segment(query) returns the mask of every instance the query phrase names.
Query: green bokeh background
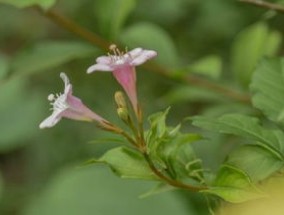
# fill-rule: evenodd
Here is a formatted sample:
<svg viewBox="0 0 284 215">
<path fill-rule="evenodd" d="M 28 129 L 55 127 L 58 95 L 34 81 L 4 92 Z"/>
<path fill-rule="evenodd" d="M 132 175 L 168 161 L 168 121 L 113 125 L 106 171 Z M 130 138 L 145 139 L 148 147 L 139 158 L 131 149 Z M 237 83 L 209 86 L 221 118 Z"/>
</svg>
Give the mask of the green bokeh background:
<svg viewBox="0 0 284 215">
<path fill-rule="evenodd" d="M 87 75 L 85 71 L 103 51 L 54 24 L 32 7 L 20 9 L 7 4 L 0 4 L 0 174 L 0 215 L 90 215 L 161 214 L 165 215 L 176 214 L 208 214 L 205 199 L 195 194 L 177 191 L 169 192 L 142 199 L 137 198 L 156 185 L 149 182 L 118 179 L 104 166 L 81 166 L 88 159 L 102 155 L 107 150 L 117 144 L 111 142 L 93 143 L 93 140 L 110 137 L 108 133 L 100 131 L 95 125 L 63 119 L 55 128 L 43 130 L 38 129 L 39 123 L 50 114 L 47 96 L 51 93 L 62 92 L 63 84 L 58 75 L 63 71 L 67 73 L 74 87 L 74 94 L 79 97 L 91 108 L 106 118 L 118 123 L 113 95 L 120 87 L 109 73 L 99 73 Z M 76 0 L 72 1 L 60 0 L 54 6 L 56 10 L 109 41 L 118 42 L 130 48 L 138 46 L 157 50 L 159 55 L 154 61 L 179 74 L 194 73 L 212 81 L 216 81 L 242 91 L 248 91 L 244 85 L 248 80 L 235 81 L 233 71 L 230 67 L 232 48 L 237 34 L 245 28 L 261 20 L 270 28 L 281 33 L 281 18 L 275 18 L 275 14 L 231 0 Z M 139 97 L 146 115 L 172 106 L 168 124 L 174 125 L 185 117 L 200 114 L 216 115 L 231 110 L 242 112 L 250 111 L 248 107 L 231 101 L 213 92 L 186 85 L 140 67 L 137 68 Z M 205 165 L 213 169 L 224 159 L 224 154 L 233 147 L 223 144 L 221 135 L 218 142 L 203 142 L 196 146 L 197 153 L 204 161 Z M 185 123 L 184 130 L 195 129 Z"/>
</svg>

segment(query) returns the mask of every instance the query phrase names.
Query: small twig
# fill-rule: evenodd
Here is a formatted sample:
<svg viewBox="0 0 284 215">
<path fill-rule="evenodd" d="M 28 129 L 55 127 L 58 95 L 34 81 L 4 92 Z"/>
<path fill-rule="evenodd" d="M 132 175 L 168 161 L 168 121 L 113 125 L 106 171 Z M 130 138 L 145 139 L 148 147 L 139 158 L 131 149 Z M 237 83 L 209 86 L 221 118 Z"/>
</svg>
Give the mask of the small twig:
<svg viewBox="0 0 284 215">
<path fill-rule="evenodd" d="M 255 5 L 259 7 L 265 8 L 271 10 L 277 11 L 283 13 L 284 13 L 284 6 L 277 4 L 264 1 L 260 0 L 239 0 L 240 2 L 247 3 Z"/>
<path fill-rule="evenodd" d="M 156 63 L 152 63 L 144 64 L 144 68 L 162 75 L 164 76 L 178 81 L 187 83 L 192 85 L 210 90 L 216 92 L 234 100 L 244 103 L 250 103 L 250 99 L 249 95 L 238 92 L 231 89 L 204 79 L 199 77 L 190 75 L 191 76 L 175 77 L 173 76 L 171 71 L 164 67 Z M 105 40 L 98 35 L 77 24 L 77 23 L 70 19 L 58 13 L 55 10 L 51 9 L 49 11 L 45 12 L 41 10 L 39 11 L 43 14 L 54 23 L 63 28 L 102 49 L 103 50 L 108 51 L 109 49 L 110 42 Z"/>
<path fill-rule="evenodd" d="M 109 49 L 110 43 L 102 38 L 98 35 L 90 31 L 79 25 L 72 20 L 58 13 L 54 10 L 53 9 L 49 10 L 46 12 L 40 9 L 39 9 L 44 15 L 58 25 L 71 32 L 79 36 L 89 42 L 106 51 L 110 50 Z"/>
</svg>

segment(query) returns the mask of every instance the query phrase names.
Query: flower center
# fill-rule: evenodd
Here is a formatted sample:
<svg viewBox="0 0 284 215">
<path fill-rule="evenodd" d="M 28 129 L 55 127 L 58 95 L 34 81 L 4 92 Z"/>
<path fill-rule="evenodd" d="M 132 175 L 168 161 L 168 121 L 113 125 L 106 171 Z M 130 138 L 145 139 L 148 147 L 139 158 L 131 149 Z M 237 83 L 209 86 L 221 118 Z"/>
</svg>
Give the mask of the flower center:
<svg viewBox="0 0 284 215">
<path fill-rule="evenodd" d="M 49 99 L 51 106 L 52 104 L 52 108 L 51 109 L 55 111 L 63 111 L 70 107 L 69 106 L 67 102 L 66 101 L 66 95 L 62 94 L 50 94 L 48 97 L 48 101 Z"/>
<path fill-rule="evenodd" d="M 110 49 L 110 53 L 108 53 L 108 55 L 110 58 L 112 63 L 117 65 L 121 65 L 125 63 L 130 59 L 131 59 L 131 55 L 128 52 L 126 47 L 124 52 L 119 50 L 115 44 L 111 44 L 109 48 Z"/>
</svg>

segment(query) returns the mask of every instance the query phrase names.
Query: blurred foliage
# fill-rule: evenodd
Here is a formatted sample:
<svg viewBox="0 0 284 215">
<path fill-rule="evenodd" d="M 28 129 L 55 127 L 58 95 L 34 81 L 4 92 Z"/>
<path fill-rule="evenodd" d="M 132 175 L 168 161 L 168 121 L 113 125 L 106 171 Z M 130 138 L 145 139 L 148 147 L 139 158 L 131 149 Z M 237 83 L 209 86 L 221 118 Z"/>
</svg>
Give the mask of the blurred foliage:
<svg viewBox="0 0 284 215">
<path fill-rule="evenodd" d="M 212 131 L 221 129 L 226 135 L 201 131 L 204 136 L 210 135 L 211 140 L 203 140 L 192 146 L 204 163 L 205 168 L 211 168 L 213 173 L 224 160 L 227 153 L 233 151 L 227 159 L 226 166 L 217 172 L 216 189 L 210 191 L 235 203 L 240 198 L 233 196 L 230 190 L 221 190 L 222 186 L 226 186 L 231 174 L 239 178 L 233 189 L 246 190 L 248 187 L 254 189 L 252 182 L 264 179 L 283 167 L 283 162 L 278 158 L 283 156 L 283 134 L 277 126 L 283 126 L 283 77 L 282 59 L 267 59 L 258 63 L 263 56 L 274 56 L 282 52 L 283 17 L 269 11 L 240 3 L 234 0 L 229 1 L 217 0 L 94 0 L 71 1 L 61 0 L 0 0 L 0 172 L 0 214 L 7 215 L 68 214 L 88 214 L 92 211 L 101 214 L 127 214 L 144 214 L 208 214 L 204 209 L 205 199 L 198 199 L 194 194 L 166 193 L 141 200 L 137 197 L 155 184 L 149 182 L 125 181 L 115 178 L 104 169 L 92 167 L 73 168 L 96 156 L 109 161 L 103 152 L 118 144 L 114 141 L 107 141 L 100 144 L 94 143 L 94 139 L 113 138 L 92 125 L 79 122 L 64 120 L 53 129 L 41 131 L 37 128 L 43 118 L 50 113 L 47 98 L 49 93 L 60 92 L 63 84 L 58 80 L 59 73 L 65 71 L 69 75 L 74 87 L 74 94 L 79 96 L 89 106 L 108 119 L 118 122 L 112 97 L 115 91 L 120 88 L 110 76 L 103 74 L 86 75 L 86 68 L 93 63 L 95 57 L 103 52 L 80 38 L 52 23 L 35 5 L 46 11 L 51 7 L 108 40 L 121 43 L 130 49 L 139 46 L 156 50 L 160 53 L 156 61 L 172 71 L 173 77 L 193 74 L 230 88 L 252 94 L 254 108 L 247 104 L 241 104 L 214 91 L 178 82 L 172 79 L 138 68 L 138 83 L 139 95 L 146 115 L 164 109 L 170 104 L 172 109 L 168 116 L 168 124 L 175 125 L 183 118 L 202 113 L 205 118 L 195 118 L 195 123 Z M 198 129 L 185 122 L 182 130 L 194 132 Z M 229 130 L 233 122 L 242 123 L 239 130 Z M 255 118 L 242 116 L 249 113 L 264 120 L 259 123 Z M 263 118 L 258 110 L 262 111 L 274 124 Z M 175 155 L 171 154 L 164 157 L 163 163 Z M 237 113 L 240 115 L 229 115 L 219 117 L 225 113 Z M 121 153 L 123 159 L 134 159 Z M 266 133 L 275 129 L 274 136 Z M 234 134 L 242 137 L 231 136 L 227 134 Z M 238 166 L 237 170 L 229 165 Z M 250 144 L 244 146 L 247 140 Z"/>
</svg>

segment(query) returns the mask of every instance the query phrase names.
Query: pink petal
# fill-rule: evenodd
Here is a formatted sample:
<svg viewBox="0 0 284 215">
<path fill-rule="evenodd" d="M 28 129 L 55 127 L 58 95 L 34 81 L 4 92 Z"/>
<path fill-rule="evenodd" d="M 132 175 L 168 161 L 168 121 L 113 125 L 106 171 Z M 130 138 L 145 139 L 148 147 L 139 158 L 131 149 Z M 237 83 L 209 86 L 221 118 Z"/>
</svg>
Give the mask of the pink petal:
<svg viewBox="0 0 284 215">
<path fill-rule="evenodd" d="M 93 72 L 96 71 L 112 71 L 113 69 L 110 65 L 104 64 L 95 64 L 91 66 L 87 69 L 87 72 L 88 74 Z"/>
<path fill-rule="evenodd" d="M 80 99 L 74 96 L 70 95 L 67 98 L 67 102 L 70 107 L 71 108 L 66 109 L 62 115 L 65 117 L 72 119 L 79 120 L 83 120 L 90 121 L 94 120 L 101 123 L 106 120 L 98 115 L 92 111 L 87 107 L 86 107 Z"/>
<path fill-rule="evenodd" d="M 157 52 L 156 51 L 148 50 L 144 50 L 137 55 L 136 56 L 131 62 L 131 65 L 136 66 L 140 65 L 144 63 L 148 60 L 156 56 L 157 56 Z"/>
<path fill-rule="evenodd" d="M 123 88 L 128 96 L 135 111 L 137 114 L 138 103 L 137 99 L 136 84 L 136 74 L 135 67 L 134 67 L 127 65 L 125 66 L 118 67 L 114 70 L 113 74 L 116 79 Z"/>
</svg>

